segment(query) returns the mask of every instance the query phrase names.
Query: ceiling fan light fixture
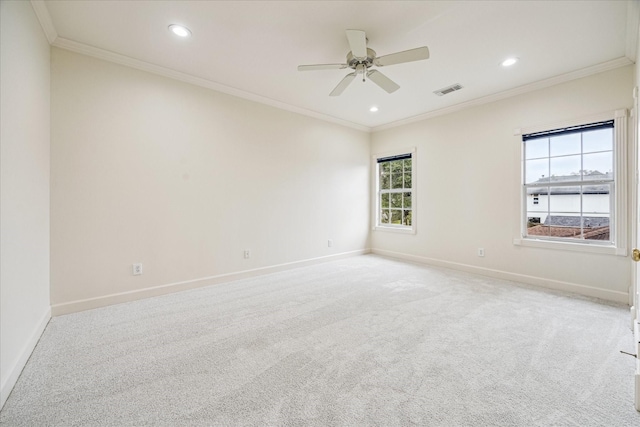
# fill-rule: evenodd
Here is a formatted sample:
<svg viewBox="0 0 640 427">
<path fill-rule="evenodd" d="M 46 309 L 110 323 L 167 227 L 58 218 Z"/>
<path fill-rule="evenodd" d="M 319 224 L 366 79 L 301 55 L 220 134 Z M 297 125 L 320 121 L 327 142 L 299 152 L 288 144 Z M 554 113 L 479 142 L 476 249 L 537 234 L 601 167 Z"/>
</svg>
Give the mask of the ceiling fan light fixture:
<svg viewBox="0 0 640 427">
<path fill-rule="evenodd" d="M 504 60 L 501 64 L 504 67 L 509 67 L 517 63 L 519 59 L 520 58 L 515 57 L 511 57 Z"/>
<path fill-rule="evenodd" d="M 374 105 L 375 106 L 371 106 L 369 110 L 370 112 L 374 113 L 380 110 L 379 109 L 378 107 Z"/>
<path fill-rule="evenodd" d="M 178 36 L 183 38 L 187 38 L 191 36 L 191 32 L 187 27 L 177 24 L 170 24 L 168 28 L 172 33 Z"/>
</svg>

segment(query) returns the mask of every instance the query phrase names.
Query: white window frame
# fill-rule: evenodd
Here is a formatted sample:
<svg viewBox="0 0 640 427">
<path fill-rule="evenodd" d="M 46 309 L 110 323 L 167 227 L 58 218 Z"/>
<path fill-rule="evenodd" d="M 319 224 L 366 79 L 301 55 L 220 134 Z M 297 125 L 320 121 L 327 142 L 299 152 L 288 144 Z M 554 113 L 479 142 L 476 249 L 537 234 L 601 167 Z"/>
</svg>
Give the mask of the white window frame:
<svg viewBox="0 0 640 427">
<path fill-rule="evenodd" d="M 515 130 L 514 135 L 518 136 L 518 142 L 520 146 L 520 161 L 521 179 L 519 188 L 521 204 L 520 215 L 520 236 L 513 240 L 514 245 L 595 253 L 623 256 L 627 256 L 627 199 L 628 195 L 627 188 L 628 182 L 626 158 L 627 150 L 628 122 L 627 118 L 628 114 L 626 108 L 596 115 L 558 122 L 538 125 Z M 524 146 L 521 136 L 532 133 L 599 122 L 608 120 L 614 120 L 614 183 L 615 187 L 611 210 L 611 242 L 602 243 L 598 241 L 580 240 L 572 241 L 568 239 L 556 240 L 549 238 L 526 236 L 526 222 L 527 213 L 524 168 L 525 157 Z"/>
<path fill-rule="evenodd" d="M 372 155 L 372 171 L 373 193 L 372 198 L 373 202 L 372 223 L 373 225 L 372 230 L 377 231 L 381 231 L 412 234 L 416 234 L 417 230 L 416 224 L 417 220 L 417 202 L 416 190 L 417 182 L 417 170 L 416 147 L 389 151 Z M 411 226 L 388 224 L 380 224 L 380 210 L 381 212 L 380 199 L 379 178 L 380 176 L 378 159 L 402 155 L 411 154 L 412 166 L 411 175 L 412 179 L 411 198 L 412 222 Z"/>
</svg>

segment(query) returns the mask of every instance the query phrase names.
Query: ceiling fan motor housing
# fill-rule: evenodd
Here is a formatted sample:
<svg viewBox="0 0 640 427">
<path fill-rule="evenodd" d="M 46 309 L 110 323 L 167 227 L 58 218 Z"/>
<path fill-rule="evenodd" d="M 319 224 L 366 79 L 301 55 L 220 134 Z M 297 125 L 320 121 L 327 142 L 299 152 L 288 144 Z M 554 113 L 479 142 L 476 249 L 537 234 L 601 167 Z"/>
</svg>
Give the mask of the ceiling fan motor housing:
<svg viewBox="0 0 640 427">
<path fill-rule="evenodd" d="M 376 57 L 376 52 L 368 47 L 367 50 L 367 58 L 361 58 L 355 57 L 350 51 L 347 55 L 347 63 L 349 67 L 355 70 L 357 69 L 358 65 L 365 65 L 366 69 L 370 68 L 373 64 Z"/>
</svg>

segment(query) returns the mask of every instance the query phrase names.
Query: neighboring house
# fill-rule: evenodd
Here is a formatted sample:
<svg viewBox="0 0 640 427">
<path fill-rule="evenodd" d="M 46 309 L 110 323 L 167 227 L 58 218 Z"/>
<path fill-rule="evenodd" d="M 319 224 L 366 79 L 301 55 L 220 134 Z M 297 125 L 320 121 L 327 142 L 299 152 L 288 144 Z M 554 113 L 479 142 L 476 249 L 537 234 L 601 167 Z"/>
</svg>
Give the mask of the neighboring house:
<svg viewBox="0 0 640 427">
<path fill-rule="evenodd" d="M 609 240 L 609 221 L 612 201 L 610 188 L 610 184 L 601 182 L 611 180 L 612 172 L 604 173 L 596 171 L 592 171 L 584 173 L 582 185 L 566 185 L 575 181 L 577 175 L 543 177 L 536 181 L 541 187 L 531 187 L 527 189 L 526 203 L 528 226 L 527 235 L 559 237 L 581 237 L 581 227 L 584 228 L 584 238 L 592 240 Z"/>
</svg>

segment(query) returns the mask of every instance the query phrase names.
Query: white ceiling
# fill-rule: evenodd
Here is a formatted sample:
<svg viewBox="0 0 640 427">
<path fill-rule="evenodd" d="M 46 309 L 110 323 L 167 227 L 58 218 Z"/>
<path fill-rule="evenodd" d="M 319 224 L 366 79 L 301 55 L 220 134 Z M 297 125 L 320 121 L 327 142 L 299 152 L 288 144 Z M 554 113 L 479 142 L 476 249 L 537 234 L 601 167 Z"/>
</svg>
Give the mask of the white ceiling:
<svg viewBox="0 0 640 427">
<path fill-rule="evenodd" d="M 290 1 L 79 1 L 33 1 L 47 35 L 54 45 L 128 64 L 269 104 L 365 129 L 378 129 L 416 116 L 422 117 L 510 93 L 549 83 L 631 63 L 635 58 L 635 23 L 630 17 L 637 4 L 625 1 Z M 402 87 L 394 93 L 388 94 L 371 82 L 354 81 L 340 97 L 328 97 L 329 93 L 350 70 L 296 71 L 299 64 L 342 63 L 349 49 L 345 29 L 360 29 L 366 31 L 370 46 L 379 56 L 426 45 L 432 54 L 429 60 L 385 67 L 380 70 Z M 179 39 L 166 29 L 174 22 L 188 26 L 194 35 L 188 39 Z M 432 91 L 459 82 L 464 89 L 442 97 L 436 96 Z M 500 67 L 500 61 L 515 55 L 521 60 L 511 68 Z M 380 107 L 377 113 L 368 112 L 371 105 Z"/>
</svg>

